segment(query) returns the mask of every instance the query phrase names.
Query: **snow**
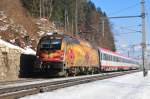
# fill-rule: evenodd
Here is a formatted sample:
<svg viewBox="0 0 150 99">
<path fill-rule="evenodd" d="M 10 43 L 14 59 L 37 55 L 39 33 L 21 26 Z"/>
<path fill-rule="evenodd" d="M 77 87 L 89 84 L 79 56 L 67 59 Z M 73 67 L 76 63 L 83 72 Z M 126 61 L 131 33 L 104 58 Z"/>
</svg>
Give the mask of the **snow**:
<svg viewBox="0 0 150 99">
<path fill-rule="evenodd" d="M 143 78 L 142 72 L 137 72 L 139 73 L 129 74 L 122 76 L 117 77 L 104 80 L 97 81 L 85 84 L 78 85 L 70 87 L 57 90 L 51 92 L 47 92 L 34 95 L 21 98 L 22 99 L 150 99 L 149 97 L 150 95 L 150 76 L 144 77 Z"/>
<path fill-rule="evenodd" d="M 1 39 L 0 40 L 0 45 L 14 49 L 20 49 L 18 50 L 23 51 L 25 50 L 21 48 L 12 44 Z"/>
<path fill-rule="evenodd" d="M 28 46 L 25 48 L 24 54 L 31 55 L 36 55 L 36 52 Z"/>
<path fill-rule="evenodd" d="M 37 53 L 29 47 L 28 46 L 24 48 L 26 49 L 24 49 L 18 46 L 16 46 L 12 44 L 1 39 L 0 40 L 0 45 L 6 47 L 19 50 L 22 52 L 20 53 L 31 55 L 35 55 Z"/>
<path fill-rule="evenodd" d="M 8 29 L 9 25 L 7 24 L 8 25 L 0 26 L 0 31 L 6 31 Z"/>
</svg>

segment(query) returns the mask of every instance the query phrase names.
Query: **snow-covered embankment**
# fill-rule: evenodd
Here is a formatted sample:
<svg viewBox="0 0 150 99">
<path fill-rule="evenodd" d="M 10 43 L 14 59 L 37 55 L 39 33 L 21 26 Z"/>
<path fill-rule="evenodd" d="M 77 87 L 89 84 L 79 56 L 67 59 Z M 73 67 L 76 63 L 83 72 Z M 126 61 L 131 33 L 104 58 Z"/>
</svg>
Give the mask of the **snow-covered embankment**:
<svg viewBox="0 0 150 99">
<path fill-rule="evenodd" d="M 23 49 L 17 46 L 11 44 L 7 42 L 0 39 L 0 81 L 9 80 L 14 80 L 18 79 L 18 76 L 20 71 L 21 55 L 24 54 L 35 55 L 35 51 L 32 50 L 27 47 L 26 49 Z"/>
</svg>

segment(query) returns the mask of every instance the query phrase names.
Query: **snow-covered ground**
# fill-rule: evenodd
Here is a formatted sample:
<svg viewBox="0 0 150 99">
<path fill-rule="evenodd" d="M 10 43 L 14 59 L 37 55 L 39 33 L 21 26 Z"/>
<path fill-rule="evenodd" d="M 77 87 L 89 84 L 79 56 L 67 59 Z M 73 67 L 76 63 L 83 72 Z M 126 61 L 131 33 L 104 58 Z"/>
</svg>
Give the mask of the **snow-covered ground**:
<svg viewBox="0 0 150 99">
<path fill-rule="evenodd" d="M 93 82 L 87 84 L 77 85 L 75 86 L 62 89 L 56 90 L 52 92 L 47 92 L 21 98 L 22 99 L 150 99 L 150 76 L 144 77 L 143 76 L 141 71 L 140 73 L 138 73 L 130 74 L 118 77 L 108 79 L 99 81 Z"/>
</svg>

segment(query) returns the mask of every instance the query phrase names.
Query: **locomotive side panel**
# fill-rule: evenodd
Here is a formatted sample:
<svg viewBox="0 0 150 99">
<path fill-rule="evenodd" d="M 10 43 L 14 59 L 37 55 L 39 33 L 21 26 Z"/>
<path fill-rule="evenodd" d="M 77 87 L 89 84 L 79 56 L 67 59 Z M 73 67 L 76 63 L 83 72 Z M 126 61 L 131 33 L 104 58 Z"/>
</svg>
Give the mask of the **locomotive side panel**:
<svg viewBox="0 0 150 99">
<path fill-rule="evenodd" d="M 66 60 L 66 64 L 67 62 L 66 66 L 71 67 L 98 67 L 99 63 L 97 50 L 93 48 L 89 47 L 85 46 L 87 45 L 81 44 L 81 42 L 83 43 L 82 41 L 78 42 L 80 41 L 76 42 L 78 41 L 74 42 L 73 41 L 68 44 L 67 45 Z"/>
</svg>

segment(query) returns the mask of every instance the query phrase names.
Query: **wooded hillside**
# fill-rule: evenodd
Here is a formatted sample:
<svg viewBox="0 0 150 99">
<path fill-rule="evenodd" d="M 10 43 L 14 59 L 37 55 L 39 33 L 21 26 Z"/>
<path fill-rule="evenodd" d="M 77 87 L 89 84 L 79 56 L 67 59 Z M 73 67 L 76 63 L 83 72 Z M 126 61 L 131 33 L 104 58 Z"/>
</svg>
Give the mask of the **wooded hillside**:
<svg viewBox="0 0 150 99">
<path fill-rule="evenodd" d="M 94 4 L 94 3 L 88 0 L 55 0 L 22 0 L 24 6 L 29 12 L 33 17 L 44 17 L 55 23 L 57 28 L 64 27 L 68 33 L 72 35 L 76 35 L 91 42 L 91 43 L 113 50 L 115 50 L 115 47 L 113 34 L 111 28 L 111 26 L 107 17 L 106 13 L 101 10 L 101 8 L 96 8 Z M 78 30 L 76 33 L 76 26 L 75 28 L 76 22 L 76 15 L 77 17 L 77 22 Z M 103 26 L 102 18 L 105 18 L 104 23 L 104 29 Z M 76 4 L 77 2 L 77 6 Z"/>
<path fill-rule="evenodd" d="M 24 47 L 28 45 L 33 46 L 31 47 L 36 48 L 36 43 L 37 45 L 38 40 L 43 33 L 49 32 L 54 30 L 61 31 L 65 31 L 65 33 L 71 35 L 76 36 L 89 41 L 93 44 L 102 47 L 112 50 L 115 50 L 114 37 L 111 29 L 111 25 L 107 17 L 106 13 L 101 10 L 101 8 L 96 8 L 94 4 L 91 1 L 87 0 L 75 0 L 1 0 L 0 7 L 0 34 L 1 38 L 15 44 L 19 46 Z M 105 18 L 104 22 L 103 23 L 102 18 Z M 26 42 L 26 40 L 31 40 L 31 41 Z M 26 37 L 30 38 L 26 39 Z"/>
</svg>

